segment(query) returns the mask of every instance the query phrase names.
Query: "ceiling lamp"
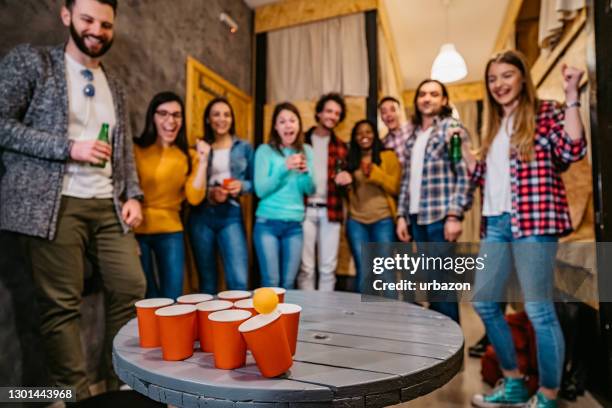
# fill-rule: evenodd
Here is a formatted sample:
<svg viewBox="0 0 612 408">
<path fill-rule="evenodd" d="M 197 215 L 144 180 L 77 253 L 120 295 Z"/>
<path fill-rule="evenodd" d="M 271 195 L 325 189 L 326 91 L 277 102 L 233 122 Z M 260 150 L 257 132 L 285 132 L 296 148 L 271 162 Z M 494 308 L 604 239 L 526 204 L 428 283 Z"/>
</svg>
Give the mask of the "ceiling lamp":
<svg viewBox="0 0 612 408">
<path fill-rule="evenodd" d="M 454 44 L 448 42 L 449 36 L 449 10 L 450 0 L 443 0 L 443 3 L 446 8 L 446 22 L 445 26 L 446 30 L 446 37 L 447 43 L 442 45 L 439 52 L 432 65 L 431 72 L 431 78 L 444 83 L 448 83 L 460 80 L 467 76 L 467 67 L 464 59 L 456 49 Z"/>
<path fill-rule="evenodd" d="M 438 80 L 444 83 L 448 83 L 460 80 L 467 76 L 467 69 L 465 61 L 452 43 L 448 43 L 441 46 L 440 51 L 433 63 L 431 71 L 431 78 Z"/>
</svg>

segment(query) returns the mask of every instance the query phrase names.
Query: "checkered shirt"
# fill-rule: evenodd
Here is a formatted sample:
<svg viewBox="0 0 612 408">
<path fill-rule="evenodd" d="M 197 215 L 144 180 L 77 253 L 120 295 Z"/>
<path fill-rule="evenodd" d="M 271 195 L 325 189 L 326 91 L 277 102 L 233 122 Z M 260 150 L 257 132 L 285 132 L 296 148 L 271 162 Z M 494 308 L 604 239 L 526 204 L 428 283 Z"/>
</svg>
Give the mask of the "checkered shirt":
<svg viewBox="0 0 612 408">
<path fill-rule="evenodd" d="M 515 152 L 510 152 L 511 195 L 512 199 L 511 222 L 512 233 L 515 238 L 537 235 L 566 235 L 572 231 L 572 226 L 566 192 L 560 174 L 568 168 L 570 164 L 583 158 L 586 153 L 587 145 L 584 137 L 573 141 L 564 129 L 564 110 L 561 105 L 554 101 L 540 101 L 538 109 L 535 139 L 535 159 L 528 162 L 522 161 Z M 486 172 L 486 160 L 479 161 L 471 177 L 472 189 L 479 185 L 484 191 Z M 486 233 L 485 217 L 483 218 L 481 235 Z"/>
<path fill-rule="evenodd" d="M 448 128 L 453 123 L 462 126 L 456 119 L 449 117 L 442 119 L 436 119 L 425 150 L 424 160 L 422 173 L 421 194 L 417 219 L 418 225 L 427 225 L 443 219 L 450 213 L 460 216 L 468 209 L 472 201 L 469 197 L 470 188 L 469 177 L 466 162 L 462 160 L 454 166 L 451 165 L 448 148 L 445 135 Z M 411 152 L 416 140 L 417 129 L 415 129 L 407 140 L 404 151 L 403 172 L 400 194 L 398 204 L 398 215 L 402 215 L 409 223 L 410 178 Z M 467 141 L 467 131 L 464 127 L 464 136 Z"/>
<path fill-rule="evenodd" d="M 332 130 L 328 146 L 327 175 L 327 203 L 326 201 L 328 220 L 334 222 L 342 222 L 344 217 L 343 205 L 346 194 L 346 187 L 340 187 L 336 185 L 335 180 L 337 172 L 346 170 L 347 164 L 348 148 L 346 144 L 338 138 Z M 305 141 L 308 145 L 312 143 L 312 134 L 315 128 L 314 127 L 305 133 Z"/>
<path fill-rule="evenodd" d="M 402 166 L 404 165 L 404 154 L 406 143 L 411 134 L 413 130 L 413 126 L 411 122 L 406 122 L 394 131 L 390 131 L 382 140 L 385 148 L 389 149 L 394 150 Z"/>
</svg>

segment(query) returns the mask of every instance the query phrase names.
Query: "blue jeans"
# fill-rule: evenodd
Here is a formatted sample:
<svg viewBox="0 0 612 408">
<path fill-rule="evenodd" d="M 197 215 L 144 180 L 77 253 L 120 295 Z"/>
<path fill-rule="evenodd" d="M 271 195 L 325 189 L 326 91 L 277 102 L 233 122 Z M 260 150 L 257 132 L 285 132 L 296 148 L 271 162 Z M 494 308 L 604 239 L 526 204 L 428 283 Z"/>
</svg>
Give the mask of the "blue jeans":
<svg viewBox="0 0 612 408">
<path fill-rule="evenodd" d="M 540 384 L 544 387 L 554 389 L 559 388 L 560 384 L 564 359 L 564 339 L 552 300 L 554 265 L 558 240 L 556 236 L 547 235 L 531 236 L 515 239 L 512 234 L 509 214 L 505 213 L 499 216 L 487 217 L 486 237 L 482 240 L 480 256 L 487 255 L 488 260 L 485 269 L 477 272 L 474 287 L 474 307 L 485 325 L 487 335 L 495 350 L 503 369 L 512 370 L 518 368 L 516 353 L 509 327 L 497 302 L 501 300 L 513 265 L 525 298 L 525 310 L 535 330 Z"/>
<path fill-rule="evenodd" d="M 444 222 L 443 220 L 424 225 L 417 225 L 417 215 L 410 215 L 410 226 L 412 239 L 417 243 L 417 247 L 419 242 L 425 243 L 432 242 L 446 242 L 444 235 Z M 430 308 L 447 316 L 459 323 L 459 310 L 457 302 L 430 302 Z M 447 254 L 430 254 L 433 256 L 443 256 Z"/>
<path fill-rule="evenodd" d="M 362 292 L 363 288 L 364 272 L 362 266 L 362 244 L 370 242 L 395 242 L 395 226 L 392 218 L 388 217 L 376 222 L 369 224 L 362 223 L 350 218 L 347 220 L 346 227 L 347 236 L 352 253 L 356 269 L 356 288 L 357 292 Z"/>
<path fill-rule="evenodd" d="M 184 237 L 183 232 L 177 232 L 175 233 L 145 234 L 140 234 L 136 236 L 140 247 L 141 254 L 140 259 L 145 275 L 147 284 L 146 297 L 164 297 L 175 299 L 183 294 L 183 283 L 185 258 Z M 156 281 L 154 271 L 153 256 L 155 256 L 155 262 L 159 276 L 159 287 Z"/>
<path fill-rule="evenodd" d="M 228 203 L 214 206 L 209 205 L 191 209 L 188 225 L 190 240 L 199 276 L 199 288 L 202 293 L 216 294 L 218 290 L 216 256 L 215 248 L 218 248 L 222 258 L 227 288 L 231 290 L 246 290 L 248 278 L 248 251 L 241 210 L 239 206 Z"/>
<path fill-rule="evenodd" d="M 261 286 L 280 287 L 292 290 L 295 286 L 295 280 L 300 266 L 303 240 L 302 229 L 302 223 L 297 221 L 289 221 L 275 220 L 257 217 L 254 228 L 254 244 L 258 259 L 262 279 Z"/>
</svg>

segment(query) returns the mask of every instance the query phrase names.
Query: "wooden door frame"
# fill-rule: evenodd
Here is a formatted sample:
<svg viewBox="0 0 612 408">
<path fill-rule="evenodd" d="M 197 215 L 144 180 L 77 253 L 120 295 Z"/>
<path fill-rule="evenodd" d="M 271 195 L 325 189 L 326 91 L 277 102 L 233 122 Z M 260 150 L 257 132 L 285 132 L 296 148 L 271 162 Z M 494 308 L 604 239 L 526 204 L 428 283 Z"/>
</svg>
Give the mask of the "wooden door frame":
<svg viewBox="0 0 612 408">
<path fill-rule="evenodd" d="M 192 121 L 196 119 L 191 117 L 194 102 L 193 98 L 196 94 L 196 90 L 201 85 L 197 83 L 197 72 L 202 72 L 206 76 L 212 79 L 246 102 L 248 106 L 248 116 L 247 120 L 248 126 L 246 135 L 241 135 L 253 145 L 255 141 L 253 131 L 253 98 L 249 95 L 200 62 L 192 56 L 188 56 L 186 66 L 186 108 L 187 137 L 190 142 L 196 137 L 192 133 Z"/>
</svg>

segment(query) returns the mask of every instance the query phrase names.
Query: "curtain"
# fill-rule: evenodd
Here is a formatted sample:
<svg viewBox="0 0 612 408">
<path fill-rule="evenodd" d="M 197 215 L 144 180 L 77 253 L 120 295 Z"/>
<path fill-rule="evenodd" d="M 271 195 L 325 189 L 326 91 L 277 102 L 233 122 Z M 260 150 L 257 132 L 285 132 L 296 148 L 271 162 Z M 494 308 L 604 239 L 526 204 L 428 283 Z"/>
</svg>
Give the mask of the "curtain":
<svg viewBox="0 0 612 408">
<path fill-rule="evenodd" d="M 358 96 L 367 97 L 369 88 L 369 76 L 364 14 L 360 13 L 342 17 L 329 19 L 299 26 L 268 32 L 267 69 L 267 103 L 273 103 L 289 100 L 312 100 L 327 92 L 339 92 L 346 96 Z"/>
<path fill-rule="evenodd" d="M 585 0 L 541 0 L 538 43 L 541 49 L 549 51 L 553 49 L 560 39 L 562 34 L 565 22 L 573 20 L 577 15 L 579 10 L 585 7 Z"/>
</svg>

